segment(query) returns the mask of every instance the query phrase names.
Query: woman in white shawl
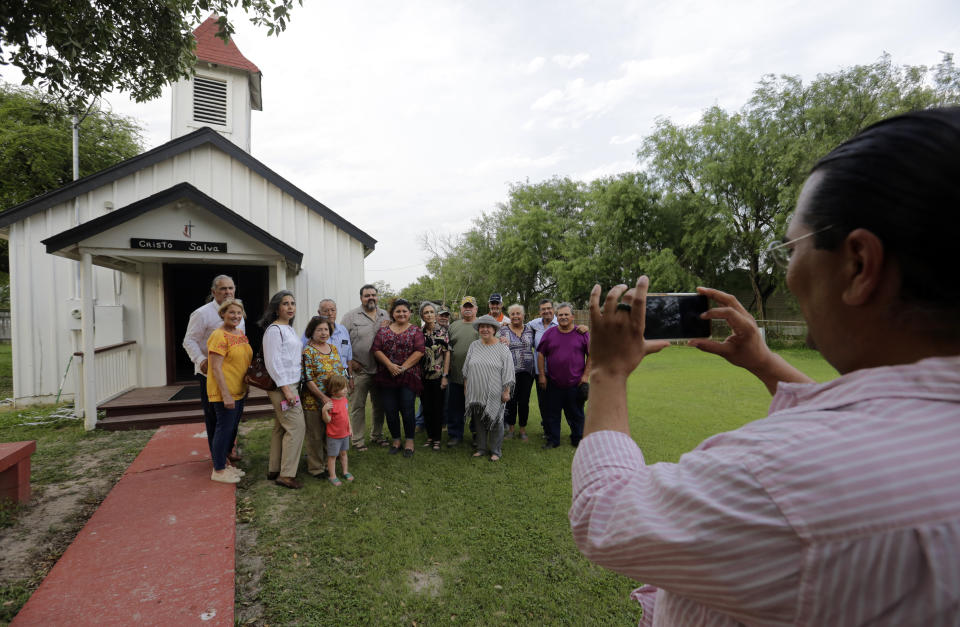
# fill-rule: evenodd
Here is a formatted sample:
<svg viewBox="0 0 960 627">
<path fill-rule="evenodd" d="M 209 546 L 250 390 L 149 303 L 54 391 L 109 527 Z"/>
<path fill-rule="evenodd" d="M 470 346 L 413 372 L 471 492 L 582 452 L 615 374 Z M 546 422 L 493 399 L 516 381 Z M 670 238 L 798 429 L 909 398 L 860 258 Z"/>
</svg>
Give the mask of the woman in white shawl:
<svg viewBox="0 0 960 627">
<path fill-rule="evenodd" d="M 513 362 L 508 346 L 499 341 L 497 334 L 501 325 L 491 315 L 483 315 L 472 323 L 481 338 L 473 342 L 469 347 L 463 368 L 466 403 L 466 416 L 475 422 L 478 435 L 478 448 L 473 457 L 480 457 L 490 453 L 490 461 L 498 461 L 502 455 L 501 448 L 504 430 L 503 421 L 505 405 L 510 398 L 515 379 Z"/>
</svg>

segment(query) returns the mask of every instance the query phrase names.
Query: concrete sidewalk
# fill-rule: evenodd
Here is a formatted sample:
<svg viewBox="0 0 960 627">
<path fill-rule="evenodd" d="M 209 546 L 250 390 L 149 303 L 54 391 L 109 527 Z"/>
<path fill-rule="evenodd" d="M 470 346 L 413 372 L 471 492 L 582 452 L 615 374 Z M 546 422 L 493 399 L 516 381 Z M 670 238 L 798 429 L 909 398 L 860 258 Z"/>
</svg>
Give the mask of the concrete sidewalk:
<svg viewBox="0 0 960 627">
<path fill-rule="evenodd" d="M 233 625 L 234 613 L 235 486 L 210 481 L 212 467 L 203 424 L 163 426 L 154 435 L 10 625 L 19 627 L 30 625 Z"/>
</svg>

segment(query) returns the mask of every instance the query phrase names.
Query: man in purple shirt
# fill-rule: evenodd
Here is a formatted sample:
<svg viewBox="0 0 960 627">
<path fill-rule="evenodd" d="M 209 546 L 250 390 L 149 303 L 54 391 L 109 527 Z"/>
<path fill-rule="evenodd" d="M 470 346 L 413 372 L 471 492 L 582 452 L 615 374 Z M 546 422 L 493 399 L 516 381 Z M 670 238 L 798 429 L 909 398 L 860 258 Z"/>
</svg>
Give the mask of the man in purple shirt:
<svg viewBox="0 0 960 627">
<path fill-rule="evenodd" d="M 708 439 L 673 463 L 647 464 L 630 428 L 626 391 L 628 377 L 645 356 L 665 348 L 668 343 L 643 339 L 647 278 L 611 289 L 600 309 L 600 285 L 591 292 L 592 393 L 584 437 L 573 462 L 571 526 L 577 546 L 591 560 L 645 584 L 631 595 L 643 605 L 642 625 L 960 625 L 960 315 L 960 291 L 955 287 L 957 235 L 960 231 L 960 108 L 912 112 L 872 125 L 816 163 L 802 190 L 782 243 L 769 247 L 767 257 L 786 264 L 786 281 L 808 324 L 808 340 L 842 376 L 817 384 L 766 346 L 752 317 L 734 297 L 715 290 L 698 288 L 718 304 L 702 317 L 726 320 L 733 333 L 723 342 L 695 339 L 690 344 L 753 373 L 774 395 L 767 417 Z"/>
<path fill-rule="evenodd" d="M 561 426 L 560 415 L 562 410 L 571 431 L 571 444 L 576 448 L 583 436 L 584 415 L 583 403 L 579 396 L 579 387 L 587 383 L 590 374 L 589 333 L 578 333 L 574 324 L 572 304 L 562 303 L 555 309 L 558 326 L 549 328 L 544 334 L 537 348 L 538 356 L 538 387 L 545 392 L 545 434 L 547 440 L 543 449 L 559 448 Z"/>
</svg>

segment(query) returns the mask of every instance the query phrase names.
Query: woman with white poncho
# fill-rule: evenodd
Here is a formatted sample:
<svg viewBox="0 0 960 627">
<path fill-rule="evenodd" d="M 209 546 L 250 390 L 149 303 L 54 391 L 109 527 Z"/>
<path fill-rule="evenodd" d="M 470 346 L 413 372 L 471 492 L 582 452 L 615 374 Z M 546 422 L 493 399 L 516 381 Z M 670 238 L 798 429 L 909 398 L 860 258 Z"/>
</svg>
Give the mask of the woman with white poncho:
<svg viewBox="0 0 960 627">
<path fill-rule="evenodd" d="M 473 457 L 481 457 L 490 452 L 490 461 L 498 461 L 502 455 L 501 448 L 504 430 L 503 421 L 505 405 L 510 398 L 515 380 L 513 361 L 508 346 L 500 342 L 497 335 L 500 325 L 492 316 L 483 315 L 472 323 L 481 338 L 473 342 L 469 347 L 463 368 L 465 382 L 466 414 L 467 418 L 475 421 L 478 438 L 478 447 Z"/>
</svg>

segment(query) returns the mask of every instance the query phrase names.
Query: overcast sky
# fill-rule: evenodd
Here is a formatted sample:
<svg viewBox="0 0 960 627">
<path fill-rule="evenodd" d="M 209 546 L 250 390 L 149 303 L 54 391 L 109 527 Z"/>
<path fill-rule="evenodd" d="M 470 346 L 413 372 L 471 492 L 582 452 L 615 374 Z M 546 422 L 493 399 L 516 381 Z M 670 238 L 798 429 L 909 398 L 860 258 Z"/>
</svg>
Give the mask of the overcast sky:
<svg viewBox="0 0 960 627">
<path fill-rule="evenodd" d="M 597 0 L 414 2 L 393 0 L 341 3 L 309 1 L 294 9 L 289 28 L 278 37 L 268 37 L 236 12 L 237 46 L 263 73 L 263 111 L 253 113 L 252 154 L 379 241 L 366 262 L 366 280 L 385 280 L 398 290 L 425 273 L 426 254 L 417 243 L 422 232 L 463 233 L 473 218 L 503 202 L 511 181 L 538 181 L 557 175 L 587 180 L 636 168 L 635 152 L 659 115 L 693 123 L 707 106 L 739 109 L 763 74 L 799 74 L 806 80 L 845 66 L 874 62 L 886 50 L 897 64 L 936 64 L 942 51 L 960 52 L 960 4 L 955 0 L 879 0 L 869 3 L 840 0 L 615 1 Z M 160 100 L 138 105 L 116 95 L 107 98 L 115 111 L 134 116 L 146 127 L 147 149 L 169 140 L 170 92 Z"/>
</svg>

